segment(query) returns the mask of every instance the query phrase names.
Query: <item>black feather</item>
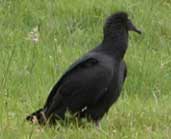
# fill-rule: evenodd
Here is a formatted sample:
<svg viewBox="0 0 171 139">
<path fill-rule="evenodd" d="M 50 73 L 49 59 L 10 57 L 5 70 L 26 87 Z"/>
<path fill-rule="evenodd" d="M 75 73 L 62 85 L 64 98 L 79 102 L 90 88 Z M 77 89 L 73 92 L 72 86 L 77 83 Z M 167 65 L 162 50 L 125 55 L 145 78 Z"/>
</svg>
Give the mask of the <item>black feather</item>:
<svg viewBox="0 0 171 139">
<path fill-rule="evenodd" d="M 127 49 L 128 45 L 128 25 L 127 27 L 128 15 L 124 12 L 118 12 L 108 17 L 104 26 L 104 38 L 101 44 L 99 45 L 73 64 L 63 75 L 53 88 L 48 97 L 43 109 L 41 109 L 44 113 L 47 119 L 54 122 L 58 117 L 64 120 L 66 110 L 68 110 L 72 113 L 75 114 L 81 118 L 84 117 L 88 117 L 95 121 L 99 121 L 103 116 L 109 109 L 113 103 L 117 100 L 119 96 L 124 82 L 127 75 L 127 68 L 123 58 Z M 37 116 L 41 111 L 37 111 L 29 116 L 28 120 L 30 120 L 33 115 Z M 39 122 L 43 121 L 38 118 Z"/>
</svg>

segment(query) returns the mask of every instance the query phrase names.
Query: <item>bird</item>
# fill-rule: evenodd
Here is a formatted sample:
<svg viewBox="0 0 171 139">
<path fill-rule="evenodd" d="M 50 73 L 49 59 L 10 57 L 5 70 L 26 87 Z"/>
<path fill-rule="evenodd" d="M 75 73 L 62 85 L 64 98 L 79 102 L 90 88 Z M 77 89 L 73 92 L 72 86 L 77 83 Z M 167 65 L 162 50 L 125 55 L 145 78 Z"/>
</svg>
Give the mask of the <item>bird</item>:
<svg viewBox="0 0 171 139">
<path fill-rule="evenodd" d="M 98 45 L 71 65 L 61 77 L 54 86 L 51 91 L 43 107 L 36 111 L 26 117 L 26 120 L 30 121 L 33 123 L 37 122 L 41 125 L 48 123 L 52 125 L 55 124 L 58 119 L 64 120 L 65 118 L 66 111 L 68 111 L 72 114 L 80 118 L 86 118 L 91 120 L 98 126 L 100 121 L 103 117 L 108 112 L 111 107 L 118 99 L 121 93 L 125 80 L 127 76 L 127 66 L 124 57 L 128 47 L 128 41 L 129 31 L 133 31 L 141 35 L 141 31 L 135 27 L 135 26 L 129 18 L 126 12 L 121 11 L 111 14 L 106 20 L 103 29 L 103 38 L 100 44 Z"/>
</svg>

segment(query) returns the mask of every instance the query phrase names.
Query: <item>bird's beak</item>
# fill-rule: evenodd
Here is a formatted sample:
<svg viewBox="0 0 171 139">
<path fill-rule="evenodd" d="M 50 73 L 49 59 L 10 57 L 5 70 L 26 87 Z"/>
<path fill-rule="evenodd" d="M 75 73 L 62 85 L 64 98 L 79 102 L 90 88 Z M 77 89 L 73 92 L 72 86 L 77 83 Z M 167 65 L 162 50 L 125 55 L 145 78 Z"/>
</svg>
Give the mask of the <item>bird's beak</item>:
<svg viewBox="0 0 171 139">
<path fill-rule="evenodd" d="M 133 31 L 138 33 L 139 34 L 143 33 L 142 32 L 134 26 L 132 22 L 131 22 L 129 19 L 127 23 L 128 31 Z"/>
</svg>

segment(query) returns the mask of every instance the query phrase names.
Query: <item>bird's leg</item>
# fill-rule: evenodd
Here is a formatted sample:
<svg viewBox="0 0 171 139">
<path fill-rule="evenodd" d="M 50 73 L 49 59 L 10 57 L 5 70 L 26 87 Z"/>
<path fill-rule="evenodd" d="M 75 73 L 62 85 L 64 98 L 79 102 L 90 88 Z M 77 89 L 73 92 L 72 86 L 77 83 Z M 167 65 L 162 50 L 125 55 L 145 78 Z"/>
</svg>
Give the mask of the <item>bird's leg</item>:
<svg viewBox="0 0 171 139">
<path fill-rule="evenodd" d="M 96 127 L 99 128 L 99 120 L 96 120 L 95 123 Z"/>
</svg>

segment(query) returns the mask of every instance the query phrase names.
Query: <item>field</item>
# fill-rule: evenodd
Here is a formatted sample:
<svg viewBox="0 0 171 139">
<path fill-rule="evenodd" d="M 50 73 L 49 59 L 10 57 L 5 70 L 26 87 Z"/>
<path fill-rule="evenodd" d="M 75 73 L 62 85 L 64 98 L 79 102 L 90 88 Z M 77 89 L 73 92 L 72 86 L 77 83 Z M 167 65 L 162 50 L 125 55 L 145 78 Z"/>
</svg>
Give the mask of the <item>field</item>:
<svg viewBox="0 0 171 139">
<path fill-rule="evenodd" d="M 74 0 L 56 0 L 52 1 L 48 0 L 0 0 L 0 139 L 10 139 L 14 138 L 19 139 L 171 139 L 171 35 L 171 13 L 171 0 L 106 0 Z M 117 11 L 126 11 L 129 15 L 135 25 L 143 31 L 142 36 L 131 32 L 129 36 L 129 47 L 124 59 L 127 63 L 128 69 L 128 77 L 124 85 L 121 96 L 117 102 L 112 107 L 109 112 L 102 120 L 98 129 L 94 124 L 84 121 L 81 125 L 77 122 L 69 122 L 65 121 L 65 124 L 58 124 L 56 127 L 50 128 L 48 126 L 42 127 L 25 122 L 25 116 L 43 105 L 51 88 L 69 66 L 74 61 L 101 42 L 103 35 L 103 25 L 106 17 Z"/>
</svg>

